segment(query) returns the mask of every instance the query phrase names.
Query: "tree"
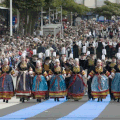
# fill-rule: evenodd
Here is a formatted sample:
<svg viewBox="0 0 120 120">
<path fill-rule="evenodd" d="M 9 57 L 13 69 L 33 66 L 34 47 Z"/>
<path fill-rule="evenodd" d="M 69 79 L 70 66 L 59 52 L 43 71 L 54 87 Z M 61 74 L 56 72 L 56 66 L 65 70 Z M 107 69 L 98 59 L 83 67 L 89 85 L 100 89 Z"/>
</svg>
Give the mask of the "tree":
<svg viewBox="0 0 120 120">
<path fill-rule="evenodd" d="M 25 32 L 26 34 L 30 32 L 30 33 L 34 33 L 33 32 L 34 25 L 40 15 L 39 13 L 41 12 L 41 7 L 45 8 L 43 9 L 47 11 L 48 11 L 49 7 L 53 9 L 59 8 L 58 9 L 59 11 L 61 4 L 63 8 L 63 15 L 65 15 L 69 12 L 78 12 L 76 13 L 83 15 L 81 14 L 85 14 L 85 12 L 89 11 L 89 9 L 83 5 L 76 4 L 74 0 L 12 0 L 13 4 L 13 11 L 19 10 L 20 14 L 20 18 L 23 24 L 24 21 L 24 26 Z M 3 3 L 5 6 L 9 8 L 9 6 L 10 0 L 5 0 Z M 27 16 L 29 16 L 29 22 L 27 25 Z"/>
<path fill-rule="evenodd" d="M 24 25 L 25 32 L 26 34 L 30 32 L 30 25 L 32 29 L 31 28 L 31 33 L 33 33 L 34 24 L 37 18 L 38 18 L 38 14 L 40 13 L 41 9 L 41 7 L 45 5 L 44 0 L 12 0 L 13 4 L 13 10 L 16 11 L 18 9 L 20 13 L 20 17 L 23 23 L 24 21 L 25 23 L 25 27 Z M 6 5 L 6 7 L 9 7 L 10 0 L 6 0 L 2 3 Z M 27 16 L 29 16 L 29 20 L 30 20 L 28 24 L 27 23 Z"/>
<path fill-rule="evenodd" d="M 119 16 L 120 14 L 119 10 L 120 12 L 120 5 L 116 3 L 112 3 L 108 1 L 103 2 L 105 3 L 105 5 L 101 7 L 96 7 L 98 8 L 93 9 L 93 13 L 95 13 L 99 15 L 100 16 L 104 16 L 108 19 L 111 19 L 112 16 Z"/>
</svg>

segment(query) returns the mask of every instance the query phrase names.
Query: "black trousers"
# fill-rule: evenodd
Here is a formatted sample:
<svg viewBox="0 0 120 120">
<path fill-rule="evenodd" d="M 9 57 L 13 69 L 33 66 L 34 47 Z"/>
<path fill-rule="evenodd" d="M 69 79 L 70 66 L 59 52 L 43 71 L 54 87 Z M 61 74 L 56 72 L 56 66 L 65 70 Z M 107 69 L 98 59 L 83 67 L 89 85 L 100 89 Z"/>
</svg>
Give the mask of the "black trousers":
<svg viewBox="0 0 120 120">
<path fill-rule="evenodd" d="M 91 92 L 91 88 L 92 78 L 87 81 L 88 89 L 88 97 L 89 99 L 93 98 Z"/>
<path fill-rule="evenodd" d="M 48 89 L 48 91 L 45 97 L 45 99 L 48 99 L 49 97 L 49 93 L 50 85 L 50 81 L 47 81 Z"/>
<path fill-rule="evenodd" d="M 114 97 L 112 92 L 111 91 L 112 79 L 109 78 L 109 88 L 110 98 L 113 99 Z"/>
<path fill-rule="evenodd" d="M 65 78 L 66 89 L 68 89 L 70 80 L 70 76 L 69 78 Z"/>
</svg>

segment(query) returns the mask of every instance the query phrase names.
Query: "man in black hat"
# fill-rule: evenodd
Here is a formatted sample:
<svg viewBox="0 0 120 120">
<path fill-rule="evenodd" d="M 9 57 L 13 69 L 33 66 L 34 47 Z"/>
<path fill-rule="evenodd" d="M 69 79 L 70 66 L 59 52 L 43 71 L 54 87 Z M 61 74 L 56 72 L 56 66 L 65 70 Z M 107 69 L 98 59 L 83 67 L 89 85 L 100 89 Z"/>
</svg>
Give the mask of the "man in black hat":
<svg viewBox="0 0 120 120">
<path fill-rule="evenodd" d="M 84 68 L 88 70 L 87 73 L 87 77 L 91 71 L 94 67 L 96 65 L 97 61 L 94 57 L 94 52 L 92 51 L 90 55 L 90 58 L 89 59 L 85 61 L 85 67 Z M 91 97 L 93 101 L 94 100 L 91 94 L 91 89 L 92 77 L 88 82 L 87 80 L 88 88 L 88 98 L 91 99 Z"/>
<path fill-rule="evenodd" d="M 33 55 L 32 58 L 31 57 L 28 63 L 33 70 L 34 71 L 35 71 L 36 63 L 38 59 L 37 55 Z M 31 89 L 32 91 L 32 86 L 34 77 L 31 77 L 31 87 L 30 85 Z M 28 55 L 27 58 L 28 59 L 29 59 Z M 33 98 L 34 99 L 35 99 L 34 95 Z"/>
<path fill-rule="evenodd" d="M 36 63 L 38 59 L 38 56 L 37 55 L 33 55 L 32 58 L 31 58 L 29 63 L 33 70 L 35 70 Z"/>
<path fill-rule="evenodd" d="M 81 53 L 81 57 L 79 61 L 80 65 L 80 67 L 81 65 L 84 70 L 85 68 L 86 56 L 86 54 L 85 53 Z"/>
<path fill-rule="evenodd" d="M 60 62 L 61 67 L 65 67 L 65 63 L 66 63 L 65 59 L 66 55 L 63 54 L 61 57 Z"/>
<path fill-rule="evenodd" d="M 65 63 L 65 67 L 66 75 L 65 81 L 66 85 L 66 89 L 68 89 L 69 85 L 70 77 L 72 73 L 71 69 L 71 65 L 69 63 Z M 66 99 L 68 99 L 68 96 L 66 96 Z"/>
<path fill-rule="evenodd" d="M 56 53 L 56 59 L 60 59 L 60 54 L 58 50 Z"/>
<path fill-rule="evenodd" d="M 108 62 L 107 66 L 106 64 L 106 68 L 111 74 L 111 71 L 114 67 L 116 64 L 116 58 L 113 54 L 112 59 L 112 61 L 110 62 Z M 110 97 L 112 101 L 114 99 L 113 94 L 111 91 L 111 88 L 112 80 L 113 79 L 109 78 L 109 87 Z"/>
<path fill-rule="evenodd" d="M 73 42 L 73 58 L 76 59 L 74 58 L 79 58 L 79 46 L 75 44 L 77 43 L 75 42 Z"/>
<path fill-rule="evenodd" d="M 43 42 L 42 45 L 41 43 L 37 49 L 37 53 L 45 53 L 45 48 Z"/>
<path fill-rule="evenodd" d="M 50 61 L 50 57 L 46 57 L 43 65 L 44 70 L 49 74 L 49 71 L 53 69 L 53 67 Z M 46 96 L 46 99 L 49 99 L 49 93 L 50 81 L 47 81 L 48 88 L 48 92 Z"/>
<path fill-rule="evenodd" d="M 102 37 L 98 43 L 98 46 L 96 50 L 97 58 L 97 59 L 101 59 L 102 53 L 102 49 L 104 48 L 102 43 L 103 41 Z"/>
</svg>

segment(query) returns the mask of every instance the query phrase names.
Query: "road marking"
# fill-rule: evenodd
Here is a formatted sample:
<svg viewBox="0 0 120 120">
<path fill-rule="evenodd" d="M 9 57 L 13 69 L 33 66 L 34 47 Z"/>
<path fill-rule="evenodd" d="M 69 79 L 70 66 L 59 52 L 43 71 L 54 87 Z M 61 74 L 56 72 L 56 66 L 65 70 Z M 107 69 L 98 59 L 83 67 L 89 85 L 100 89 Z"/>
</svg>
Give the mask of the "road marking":
<svg viewBox="0 0 120 120">
<path fill-rule="evenodd" d="M 110 97 L 109 94 L 105 100 L 102 101 L 104 102 L 97 102 L 97 98 L 95 101 L 89 101 L 84 104 L 77 109 L 66 116 L 58 119 L 56 120 L 92 120 L 98 117 L 100 114 L 107 106 L 110 102 Z"/>
<path fill-rule="evenodd" d="M 14 97 L 10 100 L 9 101 L 8 103 L 3 102 L 3 100 L 0 100 L 0 109 L 2 109 L 10 107 L 15 105 L 20 104 L 19 99 L 16 99 L 16 97 Z"/>
<path fill-rule="evenodd" d="M 30 107 L 23 109 L 7 115 L 2 117 L 0 117 L 0 120 L 3 120 L 1 119 L 6 120 L 11 120 L 15 119 L 20 120 L 18 119 L 22 120 L 26 120 L 24 119 L 30 118 L 36 116 L 36 115 L 41 113 L 51 108 L 61 104 L 65 102 L 66 100 L 66 98 L 62 99 L 61 98 L 59 102 L 55 102 L 54 99 L 50 99 L 44 102 L 40 103 L 36 105 L 34 105 Z M 25 104 L 24 102 L 23 104 Z"/>
</svg>

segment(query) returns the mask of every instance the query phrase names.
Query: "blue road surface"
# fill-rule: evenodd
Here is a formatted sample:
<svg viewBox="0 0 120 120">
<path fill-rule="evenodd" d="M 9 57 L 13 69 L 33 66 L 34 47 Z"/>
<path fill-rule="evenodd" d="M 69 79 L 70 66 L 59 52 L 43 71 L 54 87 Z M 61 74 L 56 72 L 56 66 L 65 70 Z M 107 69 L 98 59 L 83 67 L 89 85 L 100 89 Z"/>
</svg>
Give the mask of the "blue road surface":
<svg viewBox="0 0 120 120">
<path fill-rule="evenodd" d="M 66 100 L 66 98 L 62 99 L 62 97 L 59 102 L 54 102 L 54 99 L 51 99 L 44 102 L 40 103 L 36 105 L 34 105 L 30 107 L 23 109 L 20 110 L 15 112 L 2 117 L 0 117 L 0 120 L 24 120 L 28 118 L 34 117 L 34 116 L 43 112 L 46 111 L 46 110 L 61 104 L 65 102 Z M 25 104 L 24 102 L 23 104 Z"/>
<path fill-rule="evenodd" d="M 99 116 L 101 112 L 105 109 L 110 102 L 110 96 L 108 95 L 105 100 L 104 98 L 102 102 L 97 102 L 97 98 L 95 101 L 89 101 L 84 104 L 77 109 L 72 112 L 66 116 L 58 119 L 56 120 L 93 120 Z"/>
</svg>

